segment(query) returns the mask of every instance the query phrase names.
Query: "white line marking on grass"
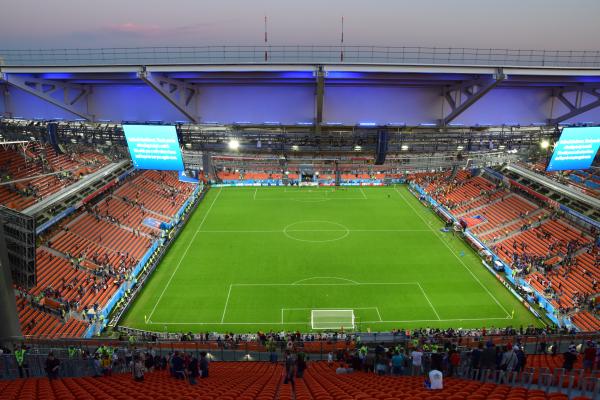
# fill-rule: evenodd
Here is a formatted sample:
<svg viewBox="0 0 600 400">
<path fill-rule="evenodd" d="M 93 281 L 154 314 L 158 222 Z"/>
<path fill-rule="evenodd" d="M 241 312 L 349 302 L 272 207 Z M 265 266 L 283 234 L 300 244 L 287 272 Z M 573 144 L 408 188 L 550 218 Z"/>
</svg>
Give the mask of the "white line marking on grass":
<svg viewBox="0 0 600 400">
<path fill-rule="evenodd" d="M 258 192 L 258 187 L 256 187 L 254 192 L 253 199 L 254 200 L 256 200 L 257 190 Z"/>
<path fill-rule="evenodd" d="M 288 229 L 287 232 L 344 232 L 348 231 L 352 233 L 353 232 L 372 232 L 376 233 L 393 232 L 429 232 L 429 229 L 354 229 L 350 230 L 342 229 L 325 229 L 321 230 L 317 229 Z M 202 230 L 201 233 L 284 233 L 284 230 Z"/>
<path fill-rule="evenodd" d="M 351 283 L 359 285 L 360 283 L 350 279 L 338 277 L 326 277 L 316 276 L 318 277 L 313 277 L 302 279 L 292 283 L 292 285 L 296 285 L 302 282 L 315 279 L 334 279 L 346 281 Z"/>
<path fill-rule="evenodd" d="M 373 282 L 371 283 L 313 283 L 315 284 L 307 283 L 236 283 L 230 285 L 234 286 L 345 286 L 368 285 L 418 285 L 418 282 Z"/>
<path fill-rule="evenodd" d="M 442 243 L 448 248 L 451 253 L 463 266 L 489 295 L 496 303 L 505 312 L 507 316 L 511 315 L 501 303 L 497 299 L 490 291 L 477 277 L 458 255 L 457 256 L 452 249 L 438 234 L 425 219 L 421 214 L 403 195 L 395 186 L 394 188 L 399 195 L 404 201 L 412 209 L 414 213 L 418 215 L 421 219 L 429 228 L 440 241 Z"/>
<path fill-rule="evenodd" d="M 378 307 L 375 307 L 375 309 L 376 309 L 379 320 L 380 321 L 382 321 L 382 318 L 379 310 Z"/>
<path fill-rule="evenodd" d="M 506 320 L 506 317 L 494 317 L 490 318 L 465 318 L 443 319 L 438 320 L 434 319 L 394 320 L 368 321 L 361 321 L 361 323 L 403 323 L 426 322 L 450 322 L 473 321 L 502 320 Z M 224 323 L 216 322 L 148 322 L 148 324 L 155 325 L 281 325 L 283 324 L 280 322 L 222 322 Z M 296 321 L 292 322 L 286 322 L 282 325 L 300 324 L 306 324 L 306 321 Z"/>
<path fill-rule="evenodd" d="M 229 299 L 230 297 L 232 286 L 232 284 L 230 284 L 224 308 L 221 320 L 221 323 L 223 323 L 227 308 Z"/>
<path fill-rule="evenodd" d="M 423 288 L 419 282 L 417 282 L 419 288 L 429 304 L 433 310 L 438 320 L 442 320 L 441 319 L 437 311 L 430 300 Z"/>
<path fill-rule="evenodd" d="M 365 200 L 367 200 L 367 197 L 361 185 L 360 190 Z"/>
<path fill-rule="evenodd" d="M 170 284 L 172 280 L 179 268 L 183 260 L 187 254 L 190 248 L 206 219 L 216 201 L 222 192 L 222 188 L 220 188 L 218 192 L 206 213 L 203 218 L 197 229 L 189 242 L 180 259 L 169 279 L 162 291 L 148 318 L 150 320 L 157 307 L 165 293 Z"/>
</svg>

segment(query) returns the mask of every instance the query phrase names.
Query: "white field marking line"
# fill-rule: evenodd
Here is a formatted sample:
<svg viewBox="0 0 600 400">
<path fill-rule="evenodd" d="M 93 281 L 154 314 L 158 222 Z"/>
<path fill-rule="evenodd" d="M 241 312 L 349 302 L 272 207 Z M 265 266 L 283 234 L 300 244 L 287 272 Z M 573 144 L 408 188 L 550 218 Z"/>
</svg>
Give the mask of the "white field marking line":
<svg viewBox="0 0 600 400">
<path fill-rule="evenodd" d="M 361 185 L 360 190 L 365 200 L 367 200 L 367 197 Z"/>
<path fill-rule="evenodd" d="M 236 283 L 230 285 L 232 286 L 349 286 L 372 285 L 418 285 L 418 282 L 374 282 L 372 283 L 313 283 L 315 284 L 307 283 Z"/>
<path fill-rule="evenodd" d="M 423 288 L 419 282 L 417 282 L 420 289 L 422 293 L 431 307 L 435 314 L 439 321 L 441 319 L 437 311 L 430 300 Z"/>
<path fill-rule="evenodd" d="M 297 281 L 292 283 L 292 285 L 296 285 L 302 282 L 315 279 L 334 279 L 341 280 L 353 283 L 354 284 L 360 284 L 360 283 L 350 279 L 338 277 L 322 277 L 319 276 L 315 277 L 311 277 L 303 279 Z"/>
<path fill-rule="evenodd" d="M 382 318 L 379 310 L 377 306 L 376 308 L 377 314 L 380 322 L 381 320 L 382 322 Z"/>
<path fill-rule="evenodd" d="M 162 291 L 148 318 L 149 322 L 158 305 L 164 295 L 172 280 L 179 268 L 183 260 L 187 254 L 190 248 L 206 219 L 216 201 L 222 192 L 222 188 L 220 188 L 218 192 L 198 227 L 194 234 L 192 238 L 189 242 L 180 259 L 169 279 Z"/>
<path fill-rule="evenodd" d="M 345 231 L 354 232 L 429 232 L 429 229 L 358 229 L 354 230 L 340 229 L 324 229 L 320 230 L 310 229 L 288 229 L 287 232 L 347 232 Z M 202 230 L 201 233 L 283 233 L 283 230 Z"/>
<path fill-rule="evenodd" d="M 349 311 L 365 309 L 375 309 L 378 307 L 355 307 L 335 308 L 336 309 L 329 307 L 325 308 L 305 307 L 300 307 L 298 308 L 282 308 L 282 310 L 309 310 L 330 311 Z"/>
<path fill-rule="evenodd" d="M 221 323 L 223 323 L 227 308 L 229 299 L 230 297 L 232 286 L 230 283 L 228 293 L 226 300 L 226 301 L 223 312 L 221 320 Z"/>
<path fill-rule="evenodd" d="M 498 320 L 502 320 L 513 319 L 510 317 L 493 317 L 491 318 L 465 318 L 443 319 L 438 320 L 436 319 L 426 319 L 404 320 L 392 320 L 370 321 L 361 321 L 361 323 L 401 323 L 424 322 L 446 322 L 475 321 Z M 219 322 L 147 322 L 147 324 L 156 325 L 281 325 L 281 322 L 225 322 L 221 323 Z M 287 322 L 283 325 L 298 324 L 306 324 L 306 321 L 296 321 L 292 322 Z"/>
<path fill-rule="evenodd" d="M 258 192 L 258 187 L 256 187 L 254 192 L 253 199 L 254 200 L 256 200 L 257 190 Z"/>
<path fill-rule="evenodd" d="M 399 195 L 404 201 L 405 203 L 409 205 L 415 214 L 417 214 L 421 219 L 441 242 L 446 246 L 451 253 L 472 276 L 506 314 L 509 318 L 511 315 L 506 309 L 489 290 L 466 265 L 462 259 L 456 255 L 454 251 L 450 247 L 437 233 L 427 222 L 423 216 L 415 208 L 403 195 L 395 186 L 394 188 Z"/>
<path fill-rule="evenodd" d="M 328 197 L 318 198 L 319 197 L 311 199 L 289 198 L 261 198 L 255 200 L 262 201 L 293 201 L 310 203 L 315 202 L 335 201 L 340 200 L 364 200 L 364 197 L 346 197 L 334 198 Z"/>
</svg>

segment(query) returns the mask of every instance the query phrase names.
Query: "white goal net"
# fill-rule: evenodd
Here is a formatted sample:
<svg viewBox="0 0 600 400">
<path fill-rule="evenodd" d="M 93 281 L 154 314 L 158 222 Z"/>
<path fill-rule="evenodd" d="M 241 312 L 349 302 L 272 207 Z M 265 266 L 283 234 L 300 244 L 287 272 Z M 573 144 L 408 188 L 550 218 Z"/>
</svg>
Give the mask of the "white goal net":
<svg viewBox="0 0 600 400">
<path fill-rule="evenodd" d="M 352 330 L 355 326 L 355 316 L 353 310 L 345 310 L 337 309 L 329 310 L 320 309 L 316 310 L 311 310 L 311 323 L 312 329 L 336 329 L 334 330 L 347 329 Z"/>
</svg>

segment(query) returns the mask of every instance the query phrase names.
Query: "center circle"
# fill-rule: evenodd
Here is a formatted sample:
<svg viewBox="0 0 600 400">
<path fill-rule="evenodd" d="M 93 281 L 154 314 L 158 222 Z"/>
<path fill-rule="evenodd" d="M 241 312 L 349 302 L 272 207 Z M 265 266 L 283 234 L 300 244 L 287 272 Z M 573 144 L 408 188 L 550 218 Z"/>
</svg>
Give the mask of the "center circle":
<svg viewBox="0 0 600 400">
<path fill-rule="evenodd" d="M 285 227 L 283 230 L 284 235 L 291 239 L 304 242 L 317 243 L 331 242 L 343 239 L 349 235 L 350 231 L 346 226 L 336 222 L 317 220 L 310 221 L 301 221 L 293 223 Z"/>
</svg>

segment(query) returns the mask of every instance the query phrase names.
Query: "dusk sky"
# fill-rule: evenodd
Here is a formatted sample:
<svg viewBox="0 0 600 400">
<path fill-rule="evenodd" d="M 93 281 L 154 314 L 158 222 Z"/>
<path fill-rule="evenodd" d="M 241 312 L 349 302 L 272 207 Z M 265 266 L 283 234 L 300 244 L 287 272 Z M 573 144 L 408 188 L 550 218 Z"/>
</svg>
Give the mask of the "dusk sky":
<svg viewBox="0 0 600 400">
<path fill-rule="evenodd" d="M 0 49 L 33 48 L 161 46 L 185 46 L 219 44 L 238 45 L 263 44 L 263 15 L 269 18 L 269 43 L 274 44 L 339 44 L 341 15 L 345 17 L 345 44 L 351 45 L 416 46 L 581 50 L 600 50 L 600 0 L 318 0 L 289 1 L 285 0 L 94 0 L 0 0 Z"/>
</svg>

